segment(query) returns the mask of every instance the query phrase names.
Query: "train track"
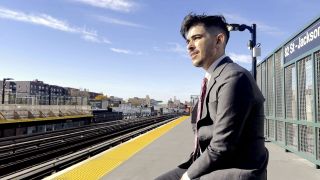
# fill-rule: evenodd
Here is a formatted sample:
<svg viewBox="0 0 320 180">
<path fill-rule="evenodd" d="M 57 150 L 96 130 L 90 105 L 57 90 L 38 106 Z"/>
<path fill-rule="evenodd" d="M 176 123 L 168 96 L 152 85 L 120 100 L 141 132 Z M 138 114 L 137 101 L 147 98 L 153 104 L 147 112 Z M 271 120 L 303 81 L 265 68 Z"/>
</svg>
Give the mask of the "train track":
<svg viewBox="0 0 320 180">
<path fill-rule="evenodd" d="M 38 179 L 65 168 L 71 165 L 101 152 L 120 143 L 156 127 L 175 119 L 175 115 L 165 115 L 167 116 L 145 118 L 130 120 L 113 121 L 111 122 L 95 124 L 76 128 L 50 132 L 50 133 L 27 136 L 4 138 L 0 139 L 0 179 Z"/>
</svg>

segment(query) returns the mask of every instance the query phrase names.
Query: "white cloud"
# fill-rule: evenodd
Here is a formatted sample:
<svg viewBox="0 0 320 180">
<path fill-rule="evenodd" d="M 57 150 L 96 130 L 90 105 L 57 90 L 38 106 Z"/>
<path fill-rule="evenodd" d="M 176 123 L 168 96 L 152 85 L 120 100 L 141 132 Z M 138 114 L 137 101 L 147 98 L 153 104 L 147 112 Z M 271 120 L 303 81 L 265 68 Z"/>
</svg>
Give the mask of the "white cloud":
<svg viewBox="0 0 320 180">
<path fill-rule="evenodd" d="M 73 0 L 79 2 L 93 6 L 101 8 L 109 9 L 117 11 L 125 12 L 129 12 L 133 10 L 133 9 L 136 5 L 136 4 L 129 0 Z"/>
<path fill-rule="evenodd" d="M 250 64 L 252 61 L 252 57 L 250 55 L 244 54 L 228 53 L 231 59 L 236 62 L 239 63 L 243 63 Z"/>
<path fill-rule="evenodd" d="M 262 22 L 254 20 L 250 20 L 240 16 L 240 15 L 226 13 L 223 15 L 227 18 L 227 22 L 230 23 L 245 24 L 250 25 L 254 23 L 257 24 L 257 29 L 268 34 L 276 36 L 280 36 L 284 34 L 285 33 L 278 28 L 273 26 L 271 26 L 266 24 Z"/>
<path fill-rule="evenodd" d="M 181 56 L 185 58 L 188 58 L 187 51 L 186 47 L 183 47 L 181 44 L 173 42 L 168 42 L 166 47 L 162 48 L 161 48 L 157 46 L 156 46 L 152 48 L 156 51 L 163 52 L 167 52 L 179 54 Z"/>
<path fill-rule="evenodd" d="M 33 24 L 40 25 L 54 29 L 66 32 L 80 34 L 84 40 L 92 42 L 101 43 L 106 43 L 106 42 L 110 43 L 110 41 L 105 41 L 105 38 L 100 38 L 96 32 L 97 31 L 90 31 L 85 28 L 82 28 L 69 25 L 68 22 L 57 19 L 49 15 L 45 14 L 41 14 L 37 15 L 24 13 L 25 12 L 16 11 L 0 7 L 0 18 L 13 20 L 15 21 L 19 21 Z"/>
<path fill-rule="evenodd" d="M 144 53 L 140 52 L 134 52 L 130 50 L 124 49 L 114 48 L 110 48 L 110 50 L 116 53 L 125 54 L 137 55 L 141 55 Z"/>
<path fill-rule="evenodd" d="M 107 40 L 109 39 L 103 38 L 102 37 L 102 42 L 107 44 L 111 44 L 111 41 Z"/>
<path fill-rule="evenodd" d="M 97 16 L 97 19 L 103 22 L 110 23 L 110 24 L 114 24 L 126 26 L 140 28 L 147 28 L 146 26 L 131 22 L 123 20 L 112 18 L 104 16 Z"/>
<path fill-rule="evenodd" d="M 26 14 L 22 12 L 10 10 L 5 8 L 1 8 L 0 6 L 0 18 L 8 19 L 25 22 L 41 25 L 49 27 L 55 29 L 68 32 L 77 32 L 82 30 L 74 28 L 73 28 L 68 25 L 69 24 L 65 22 L 54 18 L 48 15 L 44 14 L 38 15 Z"/>
<path fill-rule="evenodd" d="M 92 42 L 99 43 L 100 42 L 99 39 L 95 36 L 87 35 L 83 35 L 82 38 L 87 41 Z"/>
<path fill-rule="evenodd" d="M 128 50 L 115 48 L 110 48 L 111 51 L 118 53 L 128 54 L 131 52 Z"/>
<path fill-rule="evenodd" d="M 82 39 L 87 40 L 85 41 L 96 43 L 100 43 L 111 44 L 111 41 L 107 40 L 109 39 L 104 38 L 100 38 L 95 34 L 84 34 L 80 37 L 82 37 Z"/>
<path fill-rule="evenodd" d="M 179 53 L 183 53 L 186 54 L 187 52 L 186 47 L 185 49 L 182 45 L 178 44 L 180 43 L 168 42 L 166 47 L 161 48 L 157 46 L 156 46 L 152 48 L 156 51 L 167 52 Z"/>
<path fill-rule="evenodd" d="M 186 48 L 181 45 L 177 43 L 169 42 L 170 43 L 166 43 L 172 47 L 169 47 L 168 50 L 170 52 L 181 53 L 186 54 L 187 51 Z"/>
</svg>

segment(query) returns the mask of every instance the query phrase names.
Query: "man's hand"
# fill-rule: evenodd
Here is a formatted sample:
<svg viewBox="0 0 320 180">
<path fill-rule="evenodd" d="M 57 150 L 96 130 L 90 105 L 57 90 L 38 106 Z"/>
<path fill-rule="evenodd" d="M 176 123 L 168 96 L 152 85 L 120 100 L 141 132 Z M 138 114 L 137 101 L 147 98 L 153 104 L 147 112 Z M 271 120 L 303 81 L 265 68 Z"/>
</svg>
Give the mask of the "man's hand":
<svg viewBox="0 0 320 180">
<path fill-rule="evenodd" d="M 186 171 L 181 178 L 180 180 L 190 180 L 189 176 L 188 175 Z"/>
</svg>

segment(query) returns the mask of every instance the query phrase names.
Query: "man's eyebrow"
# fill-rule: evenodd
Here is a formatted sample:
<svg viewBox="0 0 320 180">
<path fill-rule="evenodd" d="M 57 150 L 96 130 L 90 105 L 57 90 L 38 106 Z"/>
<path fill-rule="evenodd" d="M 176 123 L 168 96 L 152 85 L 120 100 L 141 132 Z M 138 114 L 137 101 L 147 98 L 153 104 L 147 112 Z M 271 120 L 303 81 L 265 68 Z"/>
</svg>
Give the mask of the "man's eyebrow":
<svg viewBox="0 0 320 180">
<path fill-rule="evenodd" d="M 199 33 L 192 35 L 191 37 L 186 40 L 192 39 L 196 36 L 203 36 L 203 34 Z"/>
</svg>

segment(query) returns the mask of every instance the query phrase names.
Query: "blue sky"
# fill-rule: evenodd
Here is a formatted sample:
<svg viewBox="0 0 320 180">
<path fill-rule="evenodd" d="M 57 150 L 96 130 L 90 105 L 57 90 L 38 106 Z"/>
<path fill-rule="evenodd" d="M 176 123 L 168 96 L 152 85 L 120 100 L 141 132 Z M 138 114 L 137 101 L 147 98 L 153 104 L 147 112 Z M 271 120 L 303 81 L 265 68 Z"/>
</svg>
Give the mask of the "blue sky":
<svg viewBox="0 0 320 180">
<path fill-rule="evenodd" d="M 84 88 L 97 92 L 124 98 L 149 96 L 154 99 L 166 101 L 174 96 L 183 101 L 190 99 L 190 95 L 199 94 L 201 81 L 204 74 L 203 70 L 192 66 L 190 58 L 186 54 L 185 42 L 179 33 L 181 22 L 184 16 L 190 12 L 212 14 L 223 14 L 229 23 L 257 24 L 257 41 L 261 43 L 262 55 L 260 59 L 264 58 L 296 32 L 320 15 L 319 11 L 320 1 L 316 0 L 278 0 L 262 1 L 246 0 L 239 1 L 229 0 L 222 1 L 206 0 L 53 0 L 0 0 L 0 78 L 9 77 L 19 80 L 31 80 L 38 79 L 48 83 L 67 87 Z M 247 32 L 232 32 L 226 52 L 230 56 L 243 67 L 251 69 L 250 52 L 246 46 L 251 34 Z"/>
</svg>

